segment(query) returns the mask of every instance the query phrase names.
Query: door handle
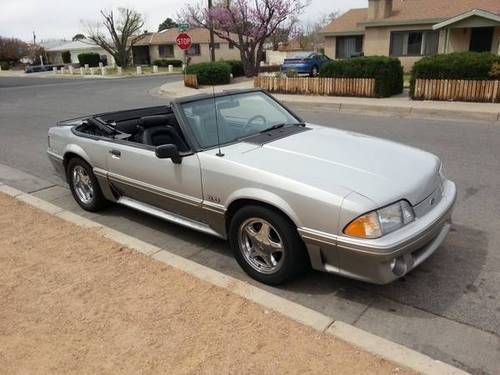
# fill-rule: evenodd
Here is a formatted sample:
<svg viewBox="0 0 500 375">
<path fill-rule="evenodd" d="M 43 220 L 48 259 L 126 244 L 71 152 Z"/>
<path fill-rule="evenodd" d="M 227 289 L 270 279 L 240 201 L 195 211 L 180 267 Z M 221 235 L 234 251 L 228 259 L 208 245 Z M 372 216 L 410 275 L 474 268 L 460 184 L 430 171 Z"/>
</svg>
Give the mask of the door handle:
<svg viewBox="0 0 500 375">
<path fill-rule="evenodd" d="M 112 157 L 116 158 L 120 158 L 121 156 L 121 152 L 118 150 L 110 150 L 109 152 L 112 156 Z"/>
</svg>

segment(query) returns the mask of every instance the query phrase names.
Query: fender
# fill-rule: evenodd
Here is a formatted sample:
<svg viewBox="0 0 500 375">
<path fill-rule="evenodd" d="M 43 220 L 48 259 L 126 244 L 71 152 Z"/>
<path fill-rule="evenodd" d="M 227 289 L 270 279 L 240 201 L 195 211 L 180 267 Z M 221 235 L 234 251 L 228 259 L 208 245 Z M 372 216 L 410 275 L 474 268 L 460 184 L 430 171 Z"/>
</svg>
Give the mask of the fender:
<svg viewBox="0 0 500 375">
<path fill-rule="evenodd" d="M 277 195 L 268 191 L 262 189 L 256 188 L 244 188 L 236 191 L 230 194 L 226 200 L 224 205 L 227 210 L 233 201 L 234 202 L 241 199 L 249 199 L 257 201 L 268 204 L 280 210 L 290 218 L 294 223 L 297 227 L 301 227 L 302 223 L 297 214 L 287 202 Z"/>
</svg>

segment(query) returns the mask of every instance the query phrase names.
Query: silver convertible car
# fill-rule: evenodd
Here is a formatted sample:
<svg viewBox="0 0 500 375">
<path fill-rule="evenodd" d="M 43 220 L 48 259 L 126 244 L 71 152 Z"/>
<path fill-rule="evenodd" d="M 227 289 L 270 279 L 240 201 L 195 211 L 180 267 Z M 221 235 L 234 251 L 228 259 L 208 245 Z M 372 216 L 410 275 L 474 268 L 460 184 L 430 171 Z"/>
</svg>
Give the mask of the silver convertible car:
<svg viewBox="0 0 500 375">
<path fill-rule="evenodd" d="M 56 170 L 66 179 L 77 202 L 84 210 L 95 211 L 102 209 L 110 202 L 115 202 L 229 241 L 239 264 L 252 277 L 266 284 L 277 285 L 293 278 L 308 267 L 372 283 L 385 284 L 403 276 L 427 259 L 443 242 L 450 228 L 452 210 L 456 197 L 456 185 L 444 176 L 442 163 L 436 156 L 414 148 L 364 135 L 306 123 L 300 117 L 263 90 L 244 90 L 176 99 L 169 105 L 93 115 L 61 122 L 48 132 L 48 154 Z"/>
</svg>

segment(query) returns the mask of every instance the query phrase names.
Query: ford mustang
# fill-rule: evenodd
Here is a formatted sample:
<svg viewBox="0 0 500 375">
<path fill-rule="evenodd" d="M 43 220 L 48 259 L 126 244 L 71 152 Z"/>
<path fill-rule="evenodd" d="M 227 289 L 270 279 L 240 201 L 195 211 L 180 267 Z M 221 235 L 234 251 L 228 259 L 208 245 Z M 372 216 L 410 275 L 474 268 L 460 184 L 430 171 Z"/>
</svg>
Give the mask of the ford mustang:
<svg viewBox="0 0 500 375">
<path fill-rule="evenodd" d="M 202 232 L 229 240 L 236 259 L 245 272 L 261 282 L 276 285 L 293 279 L 308 267 L 372 283 L 385 284 L 405 275 L 424 261 L 443 243 L 451 225 L 451 213 L 456 197 L 456 185 L 445 177 L 441 161 L 434 155 L 408 146 L 347 131 L 307 123 L 265 91 L 255 89 L 179 98 L 167 105 L 92 115 L 60 122 L 48 132 L 48 155 L 55 168 L 68 183 L 75 200 L 84 210 L 97 211 L 114 202 Z"/>
</svg>

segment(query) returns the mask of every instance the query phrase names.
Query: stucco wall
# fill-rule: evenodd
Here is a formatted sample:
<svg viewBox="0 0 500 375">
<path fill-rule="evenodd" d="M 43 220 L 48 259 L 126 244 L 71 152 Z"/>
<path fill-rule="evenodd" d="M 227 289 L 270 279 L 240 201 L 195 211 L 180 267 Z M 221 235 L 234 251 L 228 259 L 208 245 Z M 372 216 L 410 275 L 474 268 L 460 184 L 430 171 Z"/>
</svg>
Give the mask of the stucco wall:
<svg viewBox="0 0 500 375">
<path fill-rule="evenodd" d="M 86 49 L 78 49 L 70 50 L 71 56 L 71 63 L 79 63 L 78 55 L 82 53 L 97 53 L 100 55 L 106 55 L 107 59 L 108 65 L 114 64 L 114 58 L 109 53 L 104 50 L 100 48 L 90 48 Z M 63 64 L 62 57 L 62 51 L 49 51 L 47 52 L 50 62 L 54 64 Z"/>
<path fill-rule="evenodd" d="M 327 56 L 332 59 L 335 59 L 336 57 L 336 38 L 335 36 L 331 36 L 329 37 L 325 37 L 325 45 L 324 43 L 325 52 L 326 56 Z"/>
<path fill-rule="evenodd" d="M 220 48 L 215 50 L 215 56 L 216 60 L 224 59 L 225 60 L 240 60 L 240 54 L 237 48 L 230 49 L 228 43 L 220 43 Z M 164 58 L 159 56 L 159 45 L 152 45 L 149 47 L 151 62 L 160 59 L 174 59 L 183 60 L 184 54 L 183 50 L 182 50 L 174 44 L 174 57 L 166 57 Z M 207 62 L 210 61 L 210 52 L 208 43 L 201 43 L 200 46 L 200 56 L 191 56 L 191 63 Z"/>
</svg>

